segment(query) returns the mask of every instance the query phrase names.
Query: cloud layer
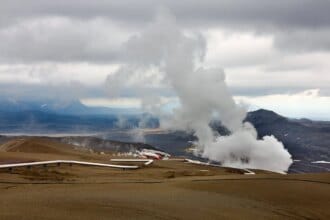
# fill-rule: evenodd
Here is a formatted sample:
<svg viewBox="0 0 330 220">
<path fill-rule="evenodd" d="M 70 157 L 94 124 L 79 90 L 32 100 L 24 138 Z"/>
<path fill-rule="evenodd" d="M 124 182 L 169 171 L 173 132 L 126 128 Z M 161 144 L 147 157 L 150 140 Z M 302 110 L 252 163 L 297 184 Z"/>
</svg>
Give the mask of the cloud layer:
<svg viewBox="0 0 330 220">
<path fill-rule="evenodd" d="M 151 23 L 160 8 L 164 8 L 174 14 L 180 27 L 188 34 L 200 33 L 205 40 L 200 46 L 205 48 L 205 63 L 207 67 L 223 67 L 226 72 L 228 85 L 232 93 L 238 96 L 262 96 L 276 94 L 289 94 L 317 88 L 323 96 L 329 96 L 330 92 L 329 86 L 330 78 L 329 70 L 330 48 L 330 2 L 321 0 L 263 1 L 219 0 L 193 1 L 195 0 L 171 1 L 130 0 L 122 1 L 89 1 L 85 0 L 59 1 L 28 0 L 24 1 L 5 0 L 0 2 L 0 85 L 6 96 L 17 95 L 18 92 L 32 97 L 41 93 L 36 90 L 50 86 L 59 90 L 65 87 L 69 88 L 72 83 L 79 84 L 84 92 L 77 94 L 77 98 L 103 98 L 107 95 L 102 88 L 107 75 L 115 72 L 117 67 L 133 58 L 123 52 L 128 45 L 124 43 Z M 174 96 L 170 87 L 161 87 L 159 75 L 148 72 L 149 78 L 153 78 L 152 87 L 147 89 L 166 97 Z M 133 91 L 128 88 L 122 92 L 123 98 L 134 97 Z M 143 56 L 132 54 L 137 59 Z M 21 92 L 17 90 L 30 91 L 30 93 Z M 145 47 L 153 47 L 147 43 Z M 131 86 L 137 82 L 131 81 Z M 46 96 L 47 90 L 42 95 Z"/>
</svg>

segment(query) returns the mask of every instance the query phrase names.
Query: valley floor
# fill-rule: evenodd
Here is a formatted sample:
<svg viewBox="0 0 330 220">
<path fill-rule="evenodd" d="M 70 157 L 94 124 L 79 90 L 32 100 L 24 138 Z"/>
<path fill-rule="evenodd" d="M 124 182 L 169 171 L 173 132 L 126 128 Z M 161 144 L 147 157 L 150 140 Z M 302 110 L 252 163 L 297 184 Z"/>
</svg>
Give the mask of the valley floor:
<svg viewBox="0 0 330 220">
<path fill-rule="evenodd" d="M 179 160 L 155 161 L 151 166 L 144 166 L 137 170 L 125 170 L 110 168 L 63 164 L 59 166 L 55 165 L 45 167 L 17 168 L 11 171 L 4 169 L 0 171 L 0 220 L 35 219 L 68 219 L 72 220 L 95 219 L 326 219 L 330 219 L 330 173 L 316 174 L 297 174 L 283 175 L 260 171 L 255 171 L 258 175 L 243 175 L 240 170 L 214 167 L 185 163 Z M 54 143 L 44 143 L 38 140 L 31 142 L 5 144 L 0 153 L 0 163 L 11 161 L 33 161 L 51 159 L 70 159 L 109 163 L 110 156 L 68 150 L 67 146 L 57 146 L 53 149 Z M 35 151 L 33 146 L 40 146 Z"/>
<path fill-rule="evenodd" d="M 150 219 L 330 219 L 330 174 L 310 175 L 291 175 L 285 176 L 281 175 L 261 174 L 255 176 L 231 175 L 169 177 L 145 177 L 139 178 L 130 171 L 116 171 L 120 172 L 127 172 L 123 176 L 110 174 L 106 175 L 107 171 L 103 168 L 96 168 L 96 176 L 77 177 L 74 173 L 86 169 L 87 173 L 92 172 L 91 168 L 68 168 L 64 171 L 57 168 L 48 171 L 51 175 L 30 173 L 14 174 L 0 173 L 0 219 Z M 37 178 L 31 178 L 31 174 L 37 176 Z M 23 174 L 25 179 L 19 178 Z"/>
</svg>

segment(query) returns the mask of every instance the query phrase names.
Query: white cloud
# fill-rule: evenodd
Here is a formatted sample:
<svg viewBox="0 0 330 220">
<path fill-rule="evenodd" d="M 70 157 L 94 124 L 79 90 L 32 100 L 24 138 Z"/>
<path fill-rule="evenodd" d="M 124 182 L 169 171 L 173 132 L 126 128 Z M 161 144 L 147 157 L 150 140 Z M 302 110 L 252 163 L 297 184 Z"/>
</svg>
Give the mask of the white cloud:
<svg viewBox="0 0 330 220">
<path fill-rule="evenodd" d="M 105 64 L 101 65 L 97 64 L 80 62 L 70 63 L 64 63 L 42 62 L 44 63 L 32 64 L 4 64 L 0 65 L 0 84 L 13 84 L 17 83 L 24 84 L 49 84 L 56 85 L 67 84 L 75 81 L 87 86 L 96 86 L 100 87 L 104 82 L 108 74 L 114 71 L 119 67 L 115 64 Z"/>
<path fill-rule="evenodd" d="M 320 95 L 320 92 L 317 88 L 312 90 L 307 90 L 299 93 L 291 94 L 278 94 L 256 97 L 247 97 L 241 96 L 235 97 L 236 102 L 241 102 L 249 104 L 251 108 L 263 108 L 273 110 L 278 113 L 289 117 L 296 118 L 309 118 L 321 120 L 329 120 L 330 118 L 329 112 L 330 108 L 330 97 Z"/>
<path fill-rule="evenodd" d="M 141 108 L 142 106 L 142 102 L 141 98 L 129 97 L 123 97 L 121 98 L 85 98 L 81 99 L 81 102 L 86 105 L 91 106 L 100 107 L 121 108 Z M 160 97 L 160 101 L 165 111 L 169 110 L 169 112 L 173 108 L 178 106 L 178 99 L 175 97 Z"/>
<path fill-rule="evenodd" d="M 271 35 L 263 36 L 254 34 L 251 32 L 235 32 L 217 28 L 219 29 L 210 29 L 204 32 L 207 40 L 207 46 L 206 65 L 213 66 L 221 66 L 225 68 L 236 67 L 243 67 L 259 65 L 262 63 L 267 63 L 277 55 L 277 53 L 273 48 L 273 38 Z"/>
<path fill-rule="evenodd" d="M 86 99 L 81 99 L 81 102 L 86 105 L 91 106 L 98 107 L 103 106 L 113 108 L 140 108 L 141 106 L 141 100 L 137 98 L 116 98 L 112 99 L 102 98 L 88 98 Z"/>
<path fill-rule="evenodd" d="M 115 62 L 120 52 L 119 48 L 123 41 L 125 41 L 131 32 L 117 24 L 109 20 L 101 18 L 96 18 L 85 21 L 64 17 L 40 17 L 32 19 L 28 19 L 14 25 L 0 29 L 0 62 L 16 62 L 25 63 L 47 61 L 74 62 L 74 61 L 101 62 Z"/>
</svg>

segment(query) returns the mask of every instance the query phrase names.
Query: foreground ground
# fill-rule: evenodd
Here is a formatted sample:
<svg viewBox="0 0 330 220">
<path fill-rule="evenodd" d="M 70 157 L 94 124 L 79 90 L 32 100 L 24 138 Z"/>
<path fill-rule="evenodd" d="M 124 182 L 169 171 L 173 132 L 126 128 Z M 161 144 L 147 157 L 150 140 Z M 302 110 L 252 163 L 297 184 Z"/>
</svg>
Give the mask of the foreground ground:
<svg viewBox="0 0 330 220">
<path fill-rule="evenodd" d="M 242 175 L 240 170 L 220 168 L 189 164 L 179 160 L 156 161 L 150 166 L 135 170 L 124 170 L 66 165 L 56 166 L 24 168 L 15 169 L 11 171 L 5 170 L 0 171 L 0 219 L 126 219 L 330 219 L 330 174 L 307 174 L 285 175 L 273 174 L 259 171 L 257 175 Z M 78 151 L 62 144 L 46 142 L 42 140 L 21 141 L 8 143 L 0 147 L 0 162 L 4 163 L 10 161 L 33 161 L 49 159 L 72 159 L 105 162 L 109 163 L 110 156 Z"/>
</svg>

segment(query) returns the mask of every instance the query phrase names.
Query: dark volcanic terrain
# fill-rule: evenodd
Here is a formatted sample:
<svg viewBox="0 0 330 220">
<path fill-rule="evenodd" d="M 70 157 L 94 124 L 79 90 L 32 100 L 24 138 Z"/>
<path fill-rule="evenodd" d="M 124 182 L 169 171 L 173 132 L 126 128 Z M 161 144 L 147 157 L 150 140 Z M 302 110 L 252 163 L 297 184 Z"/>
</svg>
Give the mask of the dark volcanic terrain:
<svg viewBox="0 0 330 220">
<path fill-rule="evenodd" d="M 105 150 L 115 148 L 120 152 L 129 151 L 136 148 L 132 147 L 132 143 L 140 142 L 140 145 L 148 144 L 144 147 L 161 149 L 173 155 L 196 158 L 186 149 L 190 147 L 190 142 L 196 139 L 193 135 L 182 132 L 177 132 L 153 131 L 159 124 L 157 119 L 147 114 L 125 114 L 118 117 L 118 112 L 115 111 L 94 109 L 84 106 L 78 102 L 70 103 L 64 107 L 56 109 L 54 104 L 48 103 L 47 108 L 40 107 L 41 103 L 11 103 L 7 101 L 5 106 L 0 104 L 0 132 L 7 134 L 27 134 L 34 135 L 39 134 L 51 136 L 55 134 L 64 133 L 60 140 L 65 143 L 69 144 L 73 143 L 83 147 L 88 145 L 95 150 Z M 314 121 L 306 119 L 290 119 L 277 114 L 275 112 L 264 110 L 253 111 L 248 113 L 246 120 L 252 123 L 256 128 L 260 138 L 265 135 L 273 135 L 283 143 L 293 157 L 295 163 L 290 167 L 290 172 L 300 173 L 303 172 L 330 172 L 330 165 L 325 163 L 311 163 L 315 161 L 330 161 L 330 122 L 318 121 Z M 222 134 L 228 133 L 219 122 L 212 122 L 212 126 Z M 136 129 L 139 125 L 141 120 L 144 120 L 147 130 L 143 129 Z M 8 137 L 0 136 L 0 141 L 8 139 Z M 76 134 L 73 136 L 65 135 L 65 133 Z M 122 143 L 118 145 L 116 141 Z"/>
</svg>

